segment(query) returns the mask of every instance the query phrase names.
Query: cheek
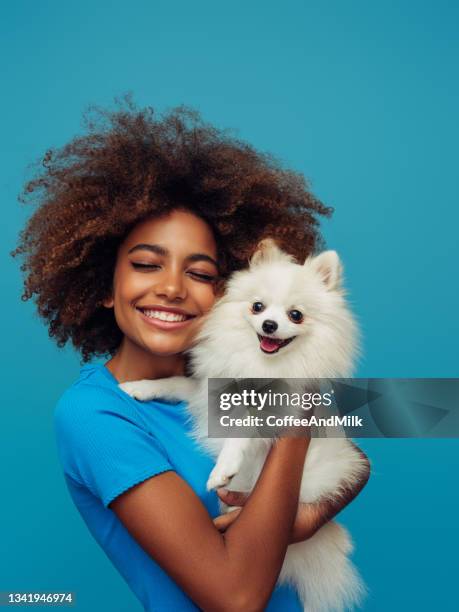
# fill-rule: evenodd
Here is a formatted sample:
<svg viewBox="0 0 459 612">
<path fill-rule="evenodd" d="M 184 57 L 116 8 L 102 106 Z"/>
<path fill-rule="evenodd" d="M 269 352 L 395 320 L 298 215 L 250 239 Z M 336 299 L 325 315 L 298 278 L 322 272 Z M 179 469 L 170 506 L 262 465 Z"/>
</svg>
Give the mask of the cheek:
<svg viewBox="0 0 459 612">
<path fill-rule="evenodd" d="M 214 287 L 210 285 L 203 285 L 203 287 L 199 289 L 199 292 L 195 293 L 195 298 L 200 307 L 201 311 L 205 313 L 211 309 L 215 302 L 217 298 Z"/>
<path fill-rule="evenodd" d="M 254 315 L 249 308 L 248 310 L 244 310 L 243 315 L 244 318 L 253 329 L 257 333 L 262 334 L 262 324 L 264 319 L 261 317 L 262 313 L 259 315 Z"/>
<path fill-rule="evenodd" d="M 116 279 L 114 284 L 115 298 L 119 304 L 130 302 L 135 299 L 140 297 L 145 292 L 148 287 L 148 283 L 146 278 L 142 277 L 142 275 L 133 275 L 125 274 Z"/>
</svg>

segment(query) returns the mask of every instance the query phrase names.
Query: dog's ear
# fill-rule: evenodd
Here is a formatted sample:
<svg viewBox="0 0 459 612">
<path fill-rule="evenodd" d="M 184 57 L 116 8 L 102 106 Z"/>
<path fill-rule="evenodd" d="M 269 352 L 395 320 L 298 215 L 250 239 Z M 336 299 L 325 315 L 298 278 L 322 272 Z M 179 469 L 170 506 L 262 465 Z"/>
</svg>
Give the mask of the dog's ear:
<svg viewBox="0 0 459 612">
<path fill-rule="evenodd" d="M 250 260 L 250 265 L 256 265 L 263 262 L 264 263 L 272 262 L 282 260 L 291 260 L 291 257 L 280 249 L 272 238 L 267 238 L 260 241 L 257 246 L 255 251 Z"/>
<path fill-rule="evenodd" d="M 311 265 L 312 269 L 316 271 L 321 277 L 328 290 L 335 290 L 340 288 L 342 280 L 342 264 L 336 251 L 330 250 L 329 251 L 325 251 L 317 256 L 309 258 L 305 261 L 305 264 Z"/>
</svg>

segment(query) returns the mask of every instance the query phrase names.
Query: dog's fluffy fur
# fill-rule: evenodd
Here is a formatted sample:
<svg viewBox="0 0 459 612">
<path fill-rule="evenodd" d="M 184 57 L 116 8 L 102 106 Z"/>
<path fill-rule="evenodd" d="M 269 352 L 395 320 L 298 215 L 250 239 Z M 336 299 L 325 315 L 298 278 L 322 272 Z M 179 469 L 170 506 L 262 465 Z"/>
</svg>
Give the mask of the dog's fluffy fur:
<svg viewBox="0 0 459 612">
<path fill-rule="evenodd" d="M 303 265 L 297 264 L 271 241 L 264 241 L 253 257 L 247 270 L 235 273 L 230 280 L 225 294 L 214 307 L 204 324 L 195 347 L 191 351 L 193 378 L 176 377 L 153 381 L 138 381 L 121 385 L 127 393 L 142 400 L 165 397 L 189 400 L 190 410 L 194 417 L 194 435 L 218 460 L 209 478 L 208 487 L 215 488 L 230 483 L 233 490 L 252 491 L 269 450 L 270 441 L 208 438 L 207 378 L 327 378 L 351 376 L 357 351 L 358 333 L 355 322 L 346 304 L 341 283 L 341 265 L 336 252 L 329 251 L 307 259 Z M 297 589 L 306 610 L 312 612 L 350 609 L 359 604 L 365 589 L 355 568 L 349 559 L 352 543 L 346 530 L 335 522 L 328 522 L 306 541 L 289 545 L 279 580 L 293 584 Z M 300 493 L 300 502 L 314 502 L 335 498 L 362 478 L 367 471 L 367 462 L 349 440 L 342 438 L 311 439 L 306 459 Z M 303 314 L 302 322 L 293 322 L 287 314 L 293 307 Z M 276 321 L 277 329 L 266 337 L 263 321 Z M 273 343 L 291 338 L 290 342 L 273 351 Z M 253 312 L 252 305 L 260 301 L 265 309 L 259 313 Z M 260 347 L 265 343 L 271 353 L 264 352 Z"/>
</svg>

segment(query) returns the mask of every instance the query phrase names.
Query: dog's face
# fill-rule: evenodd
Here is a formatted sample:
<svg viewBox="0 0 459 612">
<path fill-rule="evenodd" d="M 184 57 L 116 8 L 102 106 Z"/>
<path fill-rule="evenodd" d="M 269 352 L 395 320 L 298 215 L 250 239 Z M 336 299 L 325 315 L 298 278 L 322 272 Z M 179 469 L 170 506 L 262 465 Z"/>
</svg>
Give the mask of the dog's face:
<svg viewBox="0 0 459 612">
<path fill-rule="evenodd" d="M 274 355 L 286 351 L 288 346 L 298 337 L 306 334 L 312 321 L 311 316 L 311 304 L 304 292 L 298 290 L 304 282 L 301 266 L 288 262 L 270 263 L 269 267 L 261 263 L 251 268 L 253 285 L 248 295 L 247 306 L 244 317 L 257 336 L 260 350 L 267 355 Z"/>
<path fill-rule="evenodd" d="M 211 311 L 204 325 L 193 353 L 194 369 L 206 377 L 267 377 L 314 378 L 347 377 L 352 374 L 359 343 L 358 327 L 346 302 L 341 284 L 341 265 L 336 252 L 329 251 L 307 259 L 302 265 L 298 263 L 268 240 L 254 254 L 248 269 L 233 273 L 227 284 L 225 293 Z"/>
<path fill-rule="evenodd" d="M 254 339 L 258 344 L 260 351 L 270 359 L 279 354 L 284 354 L 293 350 L 294 346 L 312 334 L 316 325 L 325 318 L 333 316 L 333 307 L 340 290 L 341 266 L 337 253 L 328 251 L 316 257 L 308 258 L 303 265 L 296 264 L 290 256 L 278 249 L 272 241 L 264 241 L 251 260 L 250 269 L 237 274 L 229 285 L 226 300 L 244 304 L 243 316 L 249 327 Z"/>
</svg>

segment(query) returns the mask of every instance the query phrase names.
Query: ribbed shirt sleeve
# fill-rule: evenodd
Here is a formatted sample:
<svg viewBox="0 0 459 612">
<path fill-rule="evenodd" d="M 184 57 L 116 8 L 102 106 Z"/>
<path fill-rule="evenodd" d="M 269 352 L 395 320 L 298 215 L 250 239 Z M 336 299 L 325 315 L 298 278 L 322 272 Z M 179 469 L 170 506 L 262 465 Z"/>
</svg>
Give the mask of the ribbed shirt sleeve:
<svg viewBox="0 0 459 612">
<path fill-rule="evenodd" d="M 55 432 L 59 458 L 65 474 L 81 486 L 87 487 L 106 507 L 118 496 L 133 486 L 157 474 L 174 469 L 169 462 L 166 452 L 153 433 L 149 432 L 130 399 L 126 401 L 111 390 L 89 386 L 80 385 L 65 393 L 57 405 L 54 415 Z"/>
</svg>

